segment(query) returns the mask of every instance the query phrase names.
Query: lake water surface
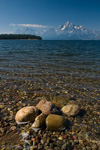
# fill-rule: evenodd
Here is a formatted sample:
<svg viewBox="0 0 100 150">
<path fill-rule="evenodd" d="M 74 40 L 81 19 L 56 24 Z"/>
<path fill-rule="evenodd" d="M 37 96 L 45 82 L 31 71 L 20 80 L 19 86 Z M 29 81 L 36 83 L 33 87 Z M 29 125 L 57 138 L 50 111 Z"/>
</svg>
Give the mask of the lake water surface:
<svg viewBox="0 0 100 150">
<path fill-rule="evenodd" d="M 29 126 L 19 127 L 15 122 L 15 115 L 18 110 L 25 106 L 29 105 L 36 105 L 40 101 L 42 97 L 47 100 L 51 101 L 61 108 L 68 103 L 74 103 L 78 104 L 81 110 L 80 115 L 73 118 L 68 116 L 67 119 L 71 122 L 72 126 L 70 126 L 69 130 L 65 131 L 65 133 L 61 133 L 61 136 L 67 132 L 67 134 L 70 138 L 65 140 L 66 142 L 70 142 L 71 137 L 76 136 L 83 141 L 85 147 L 87 146 L 92 147 L 96 150 L 100 147 L 100 41 L 46 41 L 24 40 L 1 40 L 0 43 L 0 147 L 5 146 L 4 142 L 9 145 L 16 145 L 18 137 L 23 129 L 28 130 Z M 82 149 L 83 145 L 80 143 L 76 144 L 77 149 Z M 48 136 L 48 131 L 43 131 L 43 136 L 45 132 Z M 13 129 L 15 134 L 10 130 Z"/>
<path fill-rule="evenodd" d="M 4 40 L 0 41 L 0 79 L 2 80 L 6 79 L 8 84 L 13 84 L 13 79 L 17 82 L 26 80 L 31 82 L 34 86 L 39 84 L 39 88 L 48 89 L 48 93 L 49 92 L 55 91 L 55 93 L 60 92 L 64 89 L 72 87 L 82 88 L 99 89 L 100 70 L 100 41 L 44 41 L 22 40 L 7 40 L 3 41 Z M 96 82 L 97 84 L 93 83 Z"/>
</svg>

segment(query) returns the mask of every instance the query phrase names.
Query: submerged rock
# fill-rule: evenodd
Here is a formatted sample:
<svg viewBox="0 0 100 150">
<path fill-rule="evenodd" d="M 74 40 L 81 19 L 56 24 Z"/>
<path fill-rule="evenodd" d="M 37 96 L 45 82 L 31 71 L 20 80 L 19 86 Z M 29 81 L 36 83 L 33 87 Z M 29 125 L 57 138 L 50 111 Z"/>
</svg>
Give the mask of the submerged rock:
<svg viewBox="0 0 100 150">
<path fill-rule="evenodd" d="M 62 108 L 62 112 L 66 115 L 70 116 L 74 116 L 78 114 L 80 110 L 79 106 L 75 104 L 69 104 L 67 105 Z"/>
<path fill-rule="evenodd" d="M 28 106 L 30 107 L 25 107 L 19 110 L 16 114 L 15 118 L 16 122 L 27 122 L 28 121 L 33 122 L 38 114 L 38 109 L 34 106 Z"/>
<path fill-rule="evenodd" d="M 44 126 L 45 125 L 45 121 L 46 117 L 42 112 L 40 115 L 35 118 L 35 121 L 32 126 L 34 128 L 39 128 Z"/>
<path fill-rule="evenodd" d="M 48 115 L 52 113 L 53 114 L 59 114 L 60 113 L 60 109 L 59 111 L 58 109 L 52 102 L 44 100 L 42 100 L 35 106 L 40 110 L 41 110 L 43 114 Z"/>
<path fill-rule="evenodd" d="M 64 129 L 66 124 L 66 122 L 63 116 L 59 115 L 51 114 L 50 113 L 46 119 L 46 125 L 48 128 L 48 129 L 52 130 L 56 130 L 57 131 L 58 130 L 59 131 Z"/>
</svg>

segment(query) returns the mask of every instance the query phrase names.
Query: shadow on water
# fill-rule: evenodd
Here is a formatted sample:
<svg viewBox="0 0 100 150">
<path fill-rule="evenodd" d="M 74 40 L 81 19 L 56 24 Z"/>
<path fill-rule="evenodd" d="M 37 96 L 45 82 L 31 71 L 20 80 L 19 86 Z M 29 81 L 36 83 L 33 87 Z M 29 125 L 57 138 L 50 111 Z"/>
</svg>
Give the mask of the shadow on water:
<svg viewBox="0 0 100 150">
<path fill-rule="evenodd" d="M 65 119 L 65 124 L 66 130 L 68 130 L 69 131 L 73 125 L 73 123 L 67 119 Z"/>
<path fill-rule="evenodd" d="M 75 118 L 79 118 L 79 119 L 81 123 L 81 118 L 83 118 L 86 113 L 87 112 L 83 109 L 81 109 L 78 115 L 73 116 L 74 120 Z M 73 123 L 67 119 L 66 120 L 66 129 L 69 130 L 70 130 L 73 125 Z"/>
<path fill-rule="evenodd" d="M 2 120 L 3 114 L 1 111 L 1 107 L 0 109 L 0 120 Z"/>
<path fill-rule="evenodd" d="M 86 113 L 87 112 L 83 109 L 81 109 L 79 114 L 78 115 L 79 117 L 83 117 Z"/>
<path fill-rule="evenodd" d="M 82 118 L 83 118 L 86 113 L 87 112 L 83 109 L 81 109 L 79 113 L 80 114 L 78 114 L 72 117 L 74 118 L 74 119 L 78 117 L 81 119 Z"/>
</svg>

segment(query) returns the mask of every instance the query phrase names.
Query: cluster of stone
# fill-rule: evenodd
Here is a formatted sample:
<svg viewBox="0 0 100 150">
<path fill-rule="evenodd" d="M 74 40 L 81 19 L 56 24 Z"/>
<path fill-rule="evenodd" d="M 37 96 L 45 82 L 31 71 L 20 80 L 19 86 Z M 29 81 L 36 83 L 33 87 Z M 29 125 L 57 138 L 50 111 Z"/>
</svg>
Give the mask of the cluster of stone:
<svg viewBox="0 0 100 150">
<path fill-rule="evenodd" d="M 67 121 L 64 116 L 65 115 L 70 116 L 74 116 L 78 114 L 80 110 L 79 106 L 75 104 L 69 104 L 63 107 L 61 110 L 55 106 L 56 105 L 52 103 L 52 102 L 44 100 L 42 100 L 35 106 L 31 106 L 25 107 L 19 110 L 16 114 L 15 119 L 17 123 L 21 124 L 26 123 L 30 121 L 31 122 L 33 122 L 32 127 L 33 128 L 39 129 L 38 128 L 44 127 L 46 126 L 49 130 L 53 130 L 58 131 L 63 130 L 65 127 L 66 129 Z M 39 113 L 40 112 L 42 113 Z"/>
</svg>

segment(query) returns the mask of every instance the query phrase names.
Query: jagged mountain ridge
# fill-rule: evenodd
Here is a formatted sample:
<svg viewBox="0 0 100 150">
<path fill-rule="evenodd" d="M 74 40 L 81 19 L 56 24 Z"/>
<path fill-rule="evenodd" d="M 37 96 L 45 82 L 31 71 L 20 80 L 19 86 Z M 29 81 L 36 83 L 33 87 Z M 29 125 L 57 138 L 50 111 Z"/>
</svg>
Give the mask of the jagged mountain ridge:
<svg viewBox="0 0 100 150">
<path fill-rule="evenodd" d="M 100 39 L 100 32 L 95 31 L 93 30 L 89 30 L 85 28 L 82 26 L 73 25 L 73 24 L 68 21 L 65 24 L 61 25 L 56 29 L 52 28 L 39 30 L 26 27 L 22 29 L 18 29 L 13 33 L 16 34 L 33 34 L 37 35 L 42 36 L 43 39 L 50 39 L 54 40 L 52 39 L 61 40 L 96 40 Z"/>
<path fill-rule="evenodd" d="M 67 21 L 64 25 L 60 25 L 56 31 L 58 34 L 63 34 L 61 33 L 65 34 L 67 33 L 71 34 L 75 32 L 86 33 L 88 32 L 87 29 L 86 29 L 82 26 L 78 26 L 74 25 L 68 21 L 68 23 Z"/>
</svg>

